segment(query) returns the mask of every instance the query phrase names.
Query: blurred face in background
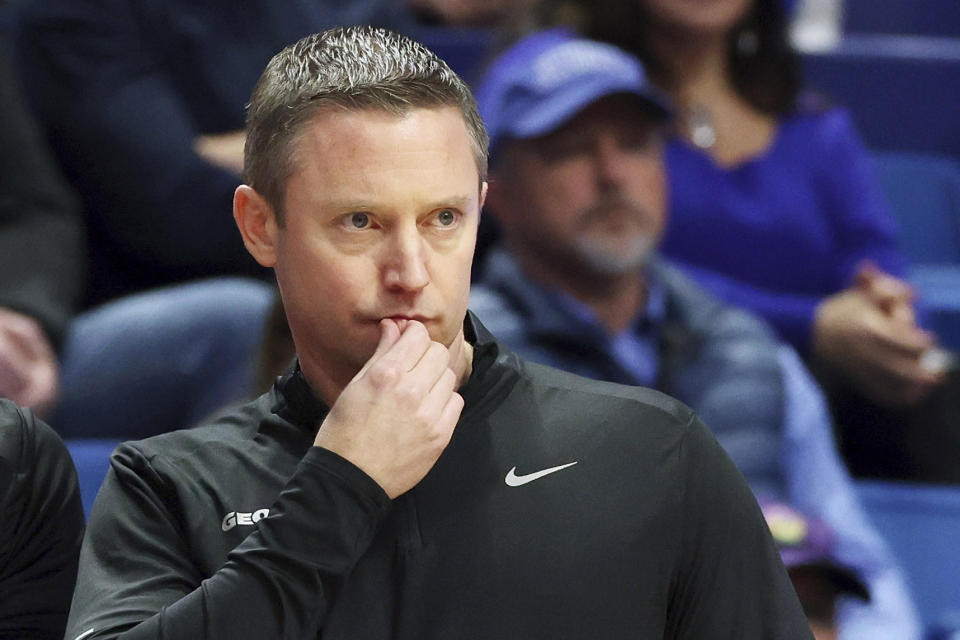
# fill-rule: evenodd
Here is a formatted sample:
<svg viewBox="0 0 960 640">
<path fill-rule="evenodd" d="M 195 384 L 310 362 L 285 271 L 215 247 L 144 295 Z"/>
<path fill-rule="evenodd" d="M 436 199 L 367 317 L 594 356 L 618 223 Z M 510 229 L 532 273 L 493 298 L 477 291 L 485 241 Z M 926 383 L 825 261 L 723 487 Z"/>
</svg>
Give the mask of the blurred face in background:
<svg viewBox="0 0 960 640">
<path fill-rule="evenodd" d="M 435 21 L 450 25 L 477 26 L 495 26 L 507 19 L 512 15 L 517 15 L 528 7 L 534 4 L 536 0 L 406 0 L 406 4 L 410 9 L 431 21 Z"/>
<path fill-rule="evenodd" d="M 504 229 L 509 244 L 527 266 L 561 272 L 580 272 L 589 277 L 618 276 L 635 271 L 643 264 L 663 233 L 666 204 L 666 183 L 662 158 L 661 121 L 649 113 L 633 96 L 614 95 L 591 104 L 561 128 L 538 138 L 505 143 L 503 162 L 496 167 L 491 186 L 490 205 Z"/>
<path fill-rule="evenodd" d="M 836 621 L 836 601 L 839 594 L 837 588 L 819 568 L 815 567 L 800 566 L 790 568 L 789 573 L 792 583 L 809 621 L 815 640 L 836 640 L 838 636 Z"/>
<path fill-rule="evenodd" d="M 638 0 L 653 25 L 656 29 L 681 33 L 708 35 L 724 35 L 736 27 L 754 4 L 754 0 Z"/>
</svg>

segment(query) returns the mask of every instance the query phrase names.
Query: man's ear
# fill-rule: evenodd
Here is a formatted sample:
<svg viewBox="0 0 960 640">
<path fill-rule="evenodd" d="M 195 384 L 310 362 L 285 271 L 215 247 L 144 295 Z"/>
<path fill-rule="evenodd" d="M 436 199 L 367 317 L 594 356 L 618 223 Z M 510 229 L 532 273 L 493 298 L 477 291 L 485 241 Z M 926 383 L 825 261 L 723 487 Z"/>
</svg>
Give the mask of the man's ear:
<svg viewBox="0 0 960 640">
<path fill-rule="evenodd" d="M 242 236 L 245 247 L 258 263 L 265 267 L 273 267 L 276 262 L 279 225 L 278 225 L 275 212 L 268 202 L 255 190 L 247 185 L 239 185 L 235 191 L 233 203 L 233 212 L 235 221 Z"/>
</svg>

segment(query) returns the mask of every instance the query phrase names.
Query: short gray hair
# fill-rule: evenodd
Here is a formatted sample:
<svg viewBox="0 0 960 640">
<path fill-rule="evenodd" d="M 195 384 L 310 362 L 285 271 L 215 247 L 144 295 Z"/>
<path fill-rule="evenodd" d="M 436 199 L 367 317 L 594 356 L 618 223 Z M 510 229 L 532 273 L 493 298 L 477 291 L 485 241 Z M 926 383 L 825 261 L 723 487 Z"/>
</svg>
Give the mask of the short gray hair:
<svg viewBox="0 0 960 640">
<path fill-rule="evenodd" d="M 273 208 L 282 224 L 286 182 L 293 172 L 293 139 L 319 111 L 333 107 L 348 110 L 379 109 L 402 116 L 412 108 L 452 106 L 458 108 L 465 122 L 481 181 L 487 178 L 488 137 L 472 93 L 464 81 L 442 60 L 423 45 L 397 33 L 375 27 L 347 27 L 332 29 L 308 36 L 287 47 L 271 59 L 254 88 L 247 110 L 247 137 L 244 153 L 244 180 L 262 195 Z"/>
</svg>

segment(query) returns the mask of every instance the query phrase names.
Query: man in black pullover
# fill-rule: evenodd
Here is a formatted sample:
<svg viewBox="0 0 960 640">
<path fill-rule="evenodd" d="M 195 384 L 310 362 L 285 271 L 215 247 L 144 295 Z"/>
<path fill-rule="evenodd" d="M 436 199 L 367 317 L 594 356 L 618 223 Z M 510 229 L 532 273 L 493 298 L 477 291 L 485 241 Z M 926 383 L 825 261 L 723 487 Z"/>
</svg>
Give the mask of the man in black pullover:
<svg viewBox="0 0 960 640">
<path fill-rule="evenodd" d="M 66 446 L 53 430 L 28 409 L 22 409 L 9 400 L 0 398 L 0 640 L 58 640 L 62 638 L 76 578 L 79 553 L 84 530 L 84 519 L 77 473 Z"/>
<path fill-rule="evenodd" d="M 524 638 L 810 638 L 805 621 L 760 511 L 740 474 L 698 419 L 682 404 L 650 390 L 596 382 L 523 361 L 504 348 L 466 311 L 470 269 L 485 188 L 487 137 L 468 88 L 442 62 L 417 43 L 383 30 L 353 27 L 309 36 L 273 58 L 254 91 L 248 112 L 246 183 L 235 194 L 234 215 L 247 248 L 259 263 L 275 270 L 299 360 L 268 394 L 207 426 L 119 447 L 92 514 L 67 634 L 70 639 L 129 638 Z"/>
</svg>

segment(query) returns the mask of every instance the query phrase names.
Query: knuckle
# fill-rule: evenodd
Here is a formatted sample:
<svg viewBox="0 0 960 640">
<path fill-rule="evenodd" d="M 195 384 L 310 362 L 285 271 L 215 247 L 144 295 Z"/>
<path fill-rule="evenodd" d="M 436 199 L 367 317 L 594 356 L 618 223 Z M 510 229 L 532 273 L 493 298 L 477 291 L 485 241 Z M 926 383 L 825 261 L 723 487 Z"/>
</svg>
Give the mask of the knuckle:
<svg viewBox="0 0 960 640">
<path fill-rule="evenodd" d="M 384 389 L 395 385 L 400 378 L 402 374 L 400 370 L 396 365 L 385 363 L 377 363 L 368 370 L 367 377 L 371 386 L 377 389 Z"/>
<path fill-rule="evenodd" d="M 428 351 L 432 356 L 436 357 L 449 358 L 449 351 L 446 346 L 441 343 L 435 341 L 431 341 Z"/>
<path fill-rule="evenodd" d="M 399 403 L 403 405 L 417 405 L 423 394 L 420 384 L 412 384 L 406 385 L 396 390 L 396 396 Z"/>
<path fill-rule="evenodd" d="M 428 432 L 432 425 L 434 417 L 433 415 L 423 407 L 419 407 L 410 414 L 414 422 L 419 425 L 427 425 Z"/>
<path fill-rule="evenodd" d="M 439 383 L 443 387 L 441 388 L 447 389 L 452 392 L 454 387 L 456 383 L 457 377 L 453 370 L 447 367 L 441 375 Z"/>
<path fill-rule="evenodd" d="M 421 342 L 429 339 L 429 334 L 425 326 L 420 322 L 414 321 L 410 323 L 405 332 L 407 334 Z"/>
<path fill-rule="evenodd" d="M 414 323 L 415 329 L 425 337 L 429 338 L 429 332 L 425 325 L 418 321 Z"/>
</svg>

